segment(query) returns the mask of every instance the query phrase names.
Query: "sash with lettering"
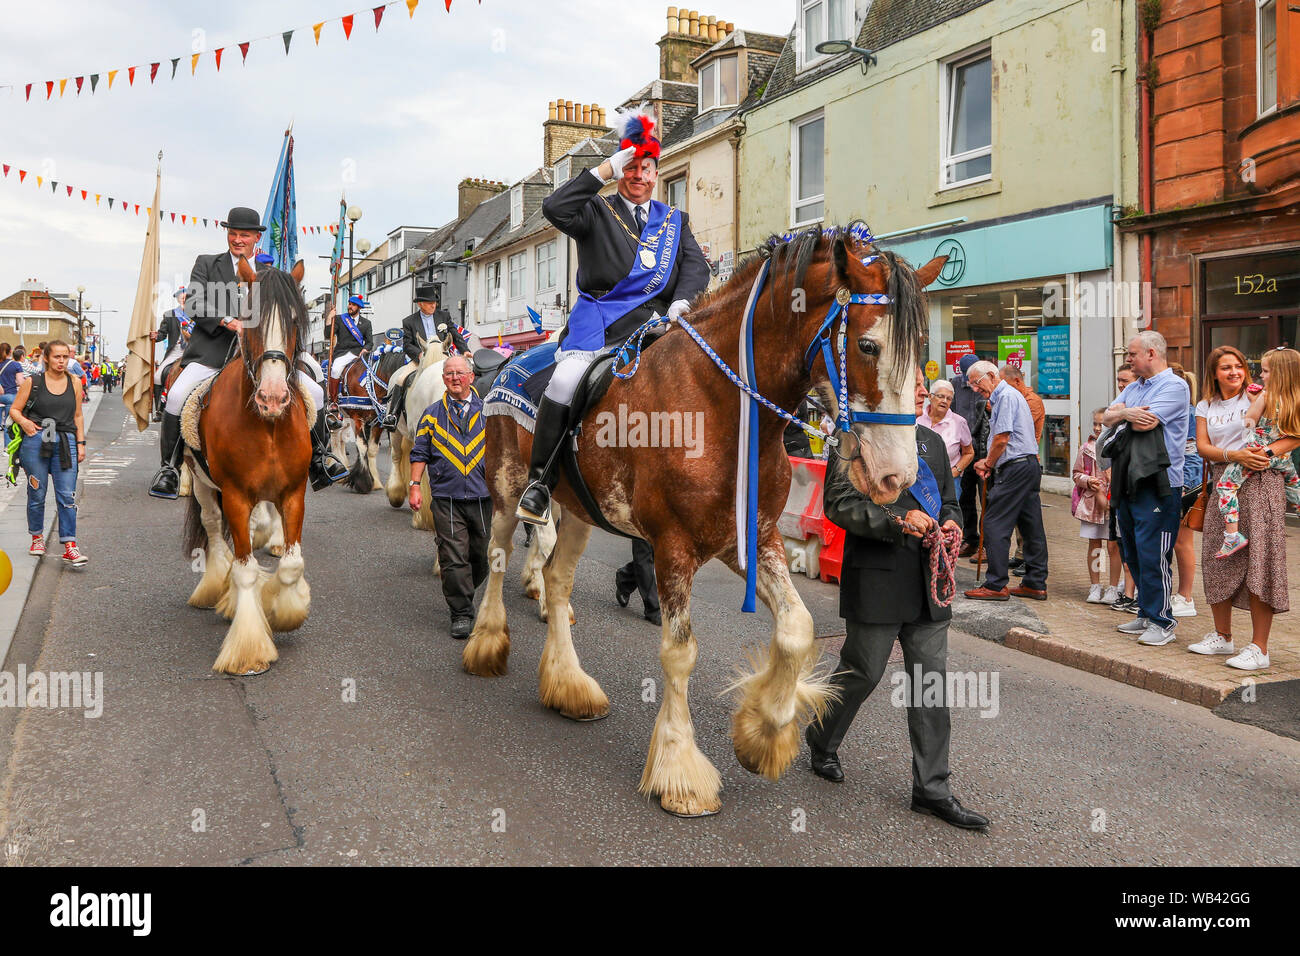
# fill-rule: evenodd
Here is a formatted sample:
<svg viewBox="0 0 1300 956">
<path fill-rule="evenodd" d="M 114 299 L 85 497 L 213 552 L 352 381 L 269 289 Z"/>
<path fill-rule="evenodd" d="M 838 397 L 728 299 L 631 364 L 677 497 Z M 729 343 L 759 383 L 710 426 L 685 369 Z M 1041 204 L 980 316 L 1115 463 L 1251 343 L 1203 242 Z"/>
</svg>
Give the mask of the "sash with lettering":
<svg viewBox="0 0 1300 956">
<path fill-rule="evenodd" d="M 937 480 L 931 468 L 923 457 L 918 456 L 918 471 L 916 479 L 909 491 L 932 519 L 938 520 L 943 504 Z"/>
<path fill-rule="evenodd" d="M 652 199 L 646 226 L 641 237 L 658 235 L 658 239 L 638 249 L 631 272 L 603 297 L 596 299 L 579 288 L 579 298 L 568 319 L 568 333 L 562 345 L 564 351 L 596 351 L 604 348 L 604 331 L 615 322 L 661 293 L 674 266 L 681 233 L 681 212 Z M 646 267 L 639 252 L 647 248 L 654 257 L 654 266 Z"/>
<path fill-rule="evenodd" d="M 186 337 L 191 336 L 195 325 L 195 320 L 189 317 L 182 307 L 177 306 L 174 311 L 179 321 L 182 331 Z"/>
<path fill-rule="evenodd" d="M 337 315 L 342 320 L 345 327 L 357 344 L 364 347 L 366 344 L 363 339 L 363 336 L 355 320 L 346 312 Z"/>
</svg>

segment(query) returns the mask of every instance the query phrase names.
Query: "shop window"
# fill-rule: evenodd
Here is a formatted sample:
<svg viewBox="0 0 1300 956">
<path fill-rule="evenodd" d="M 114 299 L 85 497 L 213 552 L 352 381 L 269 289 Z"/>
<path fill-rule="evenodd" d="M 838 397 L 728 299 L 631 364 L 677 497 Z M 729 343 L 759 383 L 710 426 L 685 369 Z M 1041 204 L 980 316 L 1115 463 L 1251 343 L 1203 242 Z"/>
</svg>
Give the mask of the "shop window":
<svg viewBox="0 0 1300 956">
<path fill-rule="evenodd" d="M 990 178 L 992 169 L 992 72 L 990 51 L 986 50 L 947 64 L 944 91 L 941 157 L 941 189 Z"/>
<path fill-rule="evenodd" d="M 1071 433 L 1071 415 L 1045 415 L 1044 426 L 1040 454 L 1042 458 L 1044 475 L 1067 476 L 1071 474 L 1072 464 L 1070 457 Z"/>
<path fill-rule="evenodd" d="M 1260 116 L 1273 112 L 1278 106 L 1277 7 L 1277 0 L 1256 0 L 1257 12 L 1256 49 L 1257 55 L 1258 111 Z"/>
</svg>

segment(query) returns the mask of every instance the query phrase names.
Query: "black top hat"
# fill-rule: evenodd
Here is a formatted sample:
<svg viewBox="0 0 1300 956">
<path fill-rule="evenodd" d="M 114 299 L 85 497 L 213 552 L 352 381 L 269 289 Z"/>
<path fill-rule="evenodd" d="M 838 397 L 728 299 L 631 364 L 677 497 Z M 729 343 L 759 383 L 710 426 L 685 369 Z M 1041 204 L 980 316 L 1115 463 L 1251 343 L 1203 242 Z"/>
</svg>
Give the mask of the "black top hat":
<svg viewBox="0 0 1300 956">
<path fill-rule="evenodd" d="M 440 298 L 438 286 L 434 284 L 425 284 L 417 286 L 414 301 L 418 303 L 421 302 L 439 302 Z"/>
<path fill-rule="evenodd" d="M 266 227 L 260 224 L 260 218 L 256 210 L 245 207 L 235 207 L 230 210 L 226 221 L 220 222 L 220 226 L 230 229 L 263 232 Z"/>
</svg>

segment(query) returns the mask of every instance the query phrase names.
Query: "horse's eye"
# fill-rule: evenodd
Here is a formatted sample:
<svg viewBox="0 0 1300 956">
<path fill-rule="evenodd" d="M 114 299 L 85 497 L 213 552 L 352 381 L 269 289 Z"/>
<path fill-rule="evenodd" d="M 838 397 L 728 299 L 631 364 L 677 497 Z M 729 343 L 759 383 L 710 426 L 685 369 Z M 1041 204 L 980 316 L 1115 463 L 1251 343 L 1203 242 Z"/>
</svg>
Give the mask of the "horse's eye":
<svg viewBox="0 0 1300 956">
<path fill-rule="evenodd" d="M 880 345 L 865 336 L 858 338 L 858 346 L 861 352 L 867 356 L 876 357 L 880 356 Z"/>
</svg>

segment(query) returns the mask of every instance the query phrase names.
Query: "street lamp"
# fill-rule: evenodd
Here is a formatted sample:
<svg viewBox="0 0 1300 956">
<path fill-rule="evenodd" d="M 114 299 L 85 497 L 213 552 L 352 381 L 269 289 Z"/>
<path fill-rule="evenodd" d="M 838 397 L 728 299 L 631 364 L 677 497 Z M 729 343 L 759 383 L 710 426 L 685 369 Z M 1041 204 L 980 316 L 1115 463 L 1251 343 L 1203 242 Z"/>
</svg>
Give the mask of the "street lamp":
<svg viewBox="0 0 1300 956">
<path fill-rule="evenodd" d="M 848 40 L 830 40 L 816 45 L 815 49 L 817 53 L 825 55 L 837 55 L 847 52 L 853 52 L 859 54 L 862 58 L 862 65 L 863 73 L 866 74 L 869 66 L 877 64 L 877 58 L 874 51 L 858 47 Z"/>
<path fill-rule="evenodd" d="M 354 275 L 354 263 L 353 240 L 355 222 L 362 218 L 362 211 L 359 206 L 354 205 L 347 208 L 346 216 L 349 221 L 349 272 L 348 293 L 349 299 L 353 293 Z"/>
<path fill-rule="evenodd" d="M 84 285 L 77 286 L 78 296 L 78 354 L 81 350 L 83 341 L 82 334 L 82 310 L 83 308 L 82 299 L 85 289 Z"/>
</svg>

